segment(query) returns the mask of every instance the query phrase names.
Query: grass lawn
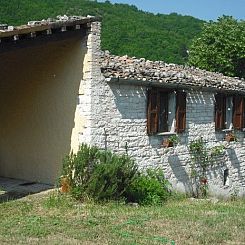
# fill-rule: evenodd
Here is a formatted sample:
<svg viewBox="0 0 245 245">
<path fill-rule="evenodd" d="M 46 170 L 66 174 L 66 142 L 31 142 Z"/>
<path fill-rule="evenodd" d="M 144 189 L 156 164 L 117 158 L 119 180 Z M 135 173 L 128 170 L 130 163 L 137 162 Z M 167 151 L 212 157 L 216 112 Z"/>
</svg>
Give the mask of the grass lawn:
<svg viewBox="0 0 245 245">
<path fill-rule="evenodd" d="M 6 202 L 0 204 L 1 211 L 0 216 L 0 244 L 123 244 L 127 245 L 140 244 L 245 244 L 245 201 L 231 201 L 227 202 L 223 201 L 215 204 L 206 200 L 196 201 L 192 201 L 188 199 L 180 200 L 172 200 L 162 206 L 146 207 L 138 207 L 115 203 L 110 203 L 102 205 L 91 203 L 79 203 L 66 196 L 60 197 L 49 193 L 45 195 L 34 195 L 19 200 Z"/>
</svg>

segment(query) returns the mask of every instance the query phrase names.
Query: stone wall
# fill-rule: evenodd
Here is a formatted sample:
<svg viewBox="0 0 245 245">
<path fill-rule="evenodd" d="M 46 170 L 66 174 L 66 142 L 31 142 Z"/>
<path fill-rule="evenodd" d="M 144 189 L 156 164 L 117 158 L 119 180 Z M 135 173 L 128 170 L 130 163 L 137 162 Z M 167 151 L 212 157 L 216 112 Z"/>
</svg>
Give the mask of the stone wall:
<svg viewBox="0 0 245 245">
<path fill-rule="evenodd" d="M 93 126 L 92 123 L 93 118 L 92 118 L 91 114 L 93 110 L 92 107 L 93 105 L 94 81 L 99 81 L 103 78 L 100 69 L 99 62 L 100 52 L 100 38 L 101 22 L 92 22 L 91 27 L 88 33 L 86 47 L 87 51 L 84 59 L 83 70 L 83 74 L 79 89 L 78 99 L 78 103 L 76 111 L 76 120 L 75 126 L 73 130 L 73 138 L 76 143 L 74 145 L 72 149 L 75 153 L 77 151 L 81 143 L 85 143 L 89 144 L 91 141 L 91 135 L 92 135 L 91 131 Z"/>
<path fill-rule="evenodd" d="M 119 153 L 127 153 L 136 160 L 140 168 L 153 167 L 159 167 L 163 169 L 167 178 L 170 180 L 174 188 L 183 192 L 192 192 L 190 177 L 190 156 L 188 152 L 188 146 L 191 141 L 200 137 L 207 141 L 210 146 L 224 144 L 226 148 L 224 156 L 219 159 L 219 164 L 215 165 L 208 174 L 210 190 L 211 194 L 223 196 L 227 196 L 235 192 L 239 191 L 239 195 L 245 195 L 245 170 L 244 172 L 245 162 L 244 137 L 243 133 L 235 132 L 238 138 L 238 142 L 227 143 L 224 139 L 225 133 L 216 133 L 214 122 L 214 94 L 210 92 L 204 92 L 191 90 L 187 90 L 187 129 L 183 134 L 179 134 L 180 142 L 176 147 L 170 148 L 163 148 L 161 144 L 165 136 L 148 136 L 146 129 L 146 107 L 147 103 L 146 92 L 146 87 L 130 84 L 108 83 L 103 78 L 99 80 L 93 80 L 92 92 L 91 123 L 91 133 L 90 144 L 98 146 L 103 149 L 109 149 Z M 224 187 L 224 169 L 229 169 L 229 183 Z"/>
<path fill-rule="evenodd" d="M 101 58 L 99 32 L 100 32 L 100 24 L 96 22 L 92 24 L 91 31 L 88 36 L 88 50 L 85 60 L 87 64 L 84 68 L 83 79 L 80 86 L 78 110 L 80 119 L 83 119 L 83 128 L 78 135 L 80 144 L 84 142 L 122 154 L 126 153 L 135 160 L 141 169 L 148 167 L 159 167 L 163 169 L 166 177 L 169 179 L 175 189 L 184 192 L 192 192 L 190 173 L 190 158 L 188 147 L 191 141 L 201 137 L 211 146 L 224 144 L 226 148 L 224 156 L 218 159 L 219 164 L 212 168 L 208 174 L 210 190 L 210 193 L 219 196 L 228 196 L 238 191 L 238 195 L 245 195 L 245 162 L 244 133 L 235 132 L 239 142 L 234 142 L 228 143 L 224 141 L 225 133 L 219 133 L 215 132 L 214 118 L 214 92 L 191 89 L 187 90 L 187 127 L 184 133 L 180 134 L 180 142 L 176 147 L 168 148 L 161 147 L 161 144 L 165 136 L 147 136 L 146 124 L 147 87 L 143 85 L 139 85 L 134 81 L 120 83 L 120 80 L 108 82 L 101 72 Z M 224 171 L 229 168 L 229 182 L 224 187 Z"/>
</svg>

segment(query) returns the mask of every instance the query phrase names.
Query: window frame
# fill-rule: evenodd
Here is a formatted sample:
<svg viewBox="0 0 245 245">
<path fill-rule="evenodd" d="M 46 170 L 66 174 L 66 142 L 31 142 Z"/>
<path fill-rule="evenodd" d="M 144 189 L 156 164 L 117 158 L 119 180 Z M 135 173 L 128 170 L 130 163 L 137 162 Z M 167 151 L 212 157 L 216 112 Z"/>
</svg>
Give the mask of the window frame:
<svg viewBox="0 0 245 245">
<path fill-rule="evenodd" d="M 225 131 L 234 129 L 238 130 L 242 130 L 245 126 L 245 97 L 240 95 L 229 94 L 223 93 L 219 93 L 215 94 L 215 109 L 214 114 L 215 130 L 218 131 L 220 130 Z M 231 106 L 232 108 L 227 108 L 228 100 L 232 100 Z M 228 109 L 229 109 L 232 111 L 230 116 L 232 117 L 230 118 L 229 119 L 227 114 Z M 230 120 L 230 125 L 226 125 Z"/>
<path fill-rule="evenodd" d="M 153 87 L 148 89 L 147 106 L 147 131 L 148 135 L 161 134 L 161 133 L 181 133 L 185 131 L 186 127 L 186 92 L 182 91 L 177 91 L 168 89 Z M 172 107 L 174 115 L 175 116 L 171 115 L 172 123 L 168 123 L 170 115 L 169 105 L 171 100 L 174 105 L 174 107 L 172 103 Z M 162 102 L 167 100 L 167 105 L 165 105 L 165 113 L 161 108 L 161 100 Z M 160 114 L 164 114 L 165 120 L 166 121 L 162 122 Z M 173 132 L 172 131 L 172 127 L 174 123 L 175 127 Z M 180 102 L 181 98 L 185 100 Z M 170 94 L 174 93 L 174 97 Z M 163 125 L 162 127 L 161 129 L 161 125 Z"/>
<path fill-rule="evenodd" d="M 223 93 L 219 93 L 215 94 L 215 108 L 214 113 L 215 129 L 216 131 L 221 130 L 227 129 L 226 128 L 225 124 L 226 118 L 226 101 L 227 95 Z"/>
</svg>

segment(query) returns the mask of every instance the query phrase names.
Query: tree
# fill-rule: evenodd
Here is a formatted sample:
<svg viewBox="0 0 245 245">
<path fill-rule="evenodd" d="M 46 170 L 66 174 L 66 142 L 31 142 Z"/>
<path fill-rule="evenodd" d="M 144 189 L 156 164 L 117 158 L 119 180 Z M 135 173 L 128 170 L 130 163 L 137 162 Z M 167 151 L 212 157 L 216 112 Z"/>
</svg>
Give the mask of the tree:
<svg viewBox="0 0 245 245">
<path fill-rule="evenodd" d="M 101 46 L 103 50 L 110 50 L 111 53 L 117 55 L 124 55 L 126 54 L 130 56 L 141 57 L 152 60 L 164 60 L 165 62 L 183 64 L 187 61 L 185 47 L 189 47 L 192 39 L 200 32 L 204 21 L 195 18 L 190 16 L 183 16 L 176 14 L 164 15 L 166 14 L 154 14 L 145 12 L 132 5 L 122 4 L 113 4 L 108 1 L 103 2 L 96 0 L 10 0 L 0 0 L 0 23 L 5 23 L 11 25 L 19 25 L 24 24 L 31 20 L 42 20 L 62 14 L 88 16 L 86 15 L 102 16 L 102 21 Z"/>
<path fill-rule="evenodd" d="M 203 69 L 216 72 L 220 72 L 228 76 L 232 76 L 241 77 L 245 78 L 245 20 L 237 21 L 233 17 L 227 16 L 219 17 L 217 22 L 210 22 L 205 24 L 201 33 L 200 32 L 200 36 L 194 39 L 189 51 L 189 64 Z"/>
</svg>

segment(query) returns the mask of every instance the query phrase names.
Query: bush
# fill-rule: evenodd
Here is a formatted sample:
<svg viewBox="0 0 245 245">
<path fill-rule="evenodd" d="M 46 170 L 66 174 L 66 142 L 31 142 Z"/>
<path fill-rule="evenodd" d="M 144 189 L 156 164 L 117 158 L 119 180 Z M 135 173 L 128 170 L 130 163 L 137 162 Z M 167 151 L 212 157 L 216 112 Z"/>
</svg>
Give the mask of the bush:
<svg viewBox="0 0 245 245">
<path fill-rule="evenodd" d="M 127 199 L 133 202 L 136 202 L 145 205 L 149 205 L 154 204 L 154 205 L 162 203 L 164 200 L 165 202 L 170 195 L 169 186 L 170 188 L 170 183 L 166 180 L 162 171 L 158 169 L 148 169 L 143 173 L 139 172 L 137 176 L 132 183 L 128 188 L 126 195 L 127 195 Z"/>
<path fill-rule="evenodd" d="M 87 184 L 87 193 L 93 197 L 98 200 L 113 199 L 117 200 L 123 198 L 125 192 L 127 188 L 133 181 L 135 177 L 137 172 L 137 168 L 134 162 L 128 157 L 124 155 L 120 156 L 113 154 L 110 152 L 100 152 L 98 155 L 98 161 L 93 170 L 93 173 L 90 178 Z"/>
<path fill-rule="evenodd" d="M 98 149 L 95 147 L 90 147 L 84 144 L 83 144 L 77 154 L 72 153 L 63 159 L 63 163 L 62 176 L 65 176 L 70 187 L 71 195 L 72 193 L 74 197 L 79 198 L 83 195 L 87 187 L 87 184 L 90 178 L 97 160 Z"/>
<path fill-rule="evenodd" d="M 77 198 L 82 198 L 86 196 L 92 197 L 96 200 L 106 200 L 110 199 L 117 200 L 123 198 L 127 187 L 131 184 L 135 177 L 137 172 L 136 164 L 129 157 L 124 155 L 120 156 L 107 151 L 102 151 L 95 147 L 90 147 L 84 144 L 83 144 L 77 154 L 72 154 L 64 159 L 63 166 L 63 176 L 67 176 L 73 196 Z"/>
<path fill-rule="evenodd" d="M 128 202 L 137 202 L 141 204 L 157 204 L 167 199 L 169 195 L 168 187 L 169 185 L 161 170 L 148 170 L 144 173 L 142 173 L 138 170 L 134 161 L 127 156 L 114 154 L 108 151 L 102 151 L 95 147 L 91 147 L 83 144 L 77 154 L 71 154 L 65 157 L 63 162 L 62 183 L 65 181 L 69 188 L 65 188 L 77 199 L 92 198 L 96 201 L 113 200 L 118 200 L 123 199 Z"/>
</svg>

